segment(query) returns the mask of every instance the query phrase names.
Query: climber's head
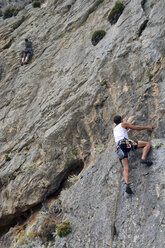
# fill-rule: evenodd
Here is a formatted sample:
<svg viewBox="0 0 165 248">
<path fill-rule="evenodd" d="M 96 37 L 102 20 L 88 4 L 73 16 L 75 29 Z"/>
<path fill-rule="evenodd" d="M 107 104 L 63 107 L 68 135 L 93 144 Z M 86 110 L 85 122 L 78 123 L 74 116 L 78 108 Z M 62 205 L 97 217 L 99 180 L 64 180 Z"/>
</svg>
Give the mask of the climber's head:
<svg viewBox="0 0 165 248">
<path fill-rule="evenodd" d="M 116 125 L 120 124 L 123 120 L 122 121 L 122 117 L 117 115 L 117 116 L 114 117 L 114 122 Z"/>
<path fill-rule="evenodd" d="M 28 42 L 28 39 L 26 37 L 25 42 Z"/>
</svg>

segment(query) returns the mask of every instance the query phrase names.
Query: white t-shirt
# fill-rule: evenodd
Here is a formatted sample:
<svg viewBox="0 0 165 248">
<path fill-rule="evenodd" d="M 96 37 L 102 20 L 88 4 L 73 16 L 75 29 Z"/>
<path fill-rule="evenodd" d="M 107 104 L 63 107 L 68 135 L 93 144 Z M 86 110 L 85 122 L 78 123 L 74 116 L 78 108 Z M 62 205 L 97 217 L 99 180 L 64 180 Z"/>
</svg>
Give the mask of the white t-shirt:
<svg viewBox="0 0 165 248">
<path fill-rule="evenodd" d="M 129 139 L 128 137 L 128 133 L 126 129 L 121 126 L 122 123 L 119 124 L 115 127 L 113 131 L 115 140 L 115 141 L 117 144 L 119 140 L 124 139 L 124 138 Z"/>
</svg>

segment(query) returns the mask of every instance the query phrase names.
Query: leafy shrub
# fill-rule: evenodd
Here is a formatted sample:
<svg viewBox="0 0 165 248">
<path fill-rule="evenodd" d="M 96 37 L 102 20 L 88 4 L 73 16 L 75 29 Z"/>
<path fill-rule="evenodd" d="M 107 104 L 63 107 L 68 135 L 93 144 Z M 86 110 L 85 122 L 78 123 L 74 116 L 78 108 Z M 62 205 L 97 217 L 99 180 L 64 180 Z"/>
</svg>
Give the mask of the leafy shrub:
<svg viewBox="0 0 165 248">
<path fill-rule="evenodd" d="M 11 17 L 15 15 L 16 15 L 16 11 L 15 13 L 16 10 L 17 9 L 12 6 L 9 6 L 4 10 L 3 15 L 3 19 L 6 19 Z"/>
<path fill-rule="evenodd" d="M 74 158 L 73 157 L 69 157 L 67 160 L 68 165 L 69 164 L 74 162 Z"/>
<path fill-rule="evenodd" d="M 115 4 L 115 5 L 112 9 L 108 17 L 108 20 L 112 25 L 116 23 L 117 22 L 125 7 L 123 3 L 119 1 L 118 0 Z"/>
<path fill-rule="evenodd" d="M 16 8 L 12 6 L 9 6 L 4 10 L 3 15 L 3 19 L 5 19 L 9 18 L 13 16 L 16 16 L 21 9 L 23 9 L 23 7 Z"/>
<path fill-rule="evenodd" d="M 7 154 L 5 156 L 5 161 L 7 162 L 11 160 L 10 156 Z"/>
<path fill-rule="evenodd" d="M 3 15 L 2 10 L 0 10 L 0 17 L 4 16 Z"/>
<path fill-rule="evenodd" d="M 106 85 L 107 84 L 107 80 L 103 80 L 100 84 L 102 86 Z"/>
<path fill-rule="evenodd" d="M 45 241 L 49 241 L 53 240 L 53 233 L 56 229 L 56 225 L 52 218 L 48 217 L 45 217 L 42 222 L 40 226 L 40 229 L 37 234 L 38 234 L 38 235 L 41 239 Z"/>
<path fill-rule="evenodd" d="M 152 0 L 150 4 L 151 9 L 156 3 L 156 0 Z"/>
<path fill-rule="evenodd" d="M 15 17 L 17 15 L 19 11 L 23 9 L 23 6 L 19 6 L 21 7 L 15 9 L 14 14 Z"/>
<path fill-rule="evenodd" d="M 103 37 L 105 36 L 106 32 L 103 30 L 98 30 L 93 33 L 91 41 L 94 46 L 96 46 Z"/>
<path fill-rule="evenodd" d="M 38 234 L 37 235 L 37 231 L 32 230 L 32 231 L 28 233 L 24 230 L 22 230 L 17 237 L 16 240 L 18 246 L 16 247 L 20 246 L 18 247 L 22 246 L 20 247 L 24 246 L 23 247 L 28 245 L 28 244 L 33 242 L 34 239 L 36 239 Z"/>
<path fill-rule="evenodd" d="M 68 178 L 68 182 L 72 185 L 76 183 L 80 178 L 78 175 L 74 175 L 69 177 Z"/>
<path fill-rule="evenodd" d="M 58 226 L 57 231 L 57 235 L 60 237 L 64 237 L 68 235 L 71 231 L 70 221 L 68 220 L 65 221 L 61 224 Z"/>
<path fill-rule="evenodd" d="M 76 156 L 78 155 L 78 151 L 75 149 L 73 149 L 72 152 L 73 155 Z"/>
<path fill-rule="evenodd" d="M 41 1 L 39 0 L 35 0 L 32 4 L 33 8 L 40 8 L 41 4 Z"/>
<path fill-rule="evenodd" d="M 153 77 L 153 74 L 149 73 L 148 72 L 148 77 L 150 81 Z"/>
</svg>

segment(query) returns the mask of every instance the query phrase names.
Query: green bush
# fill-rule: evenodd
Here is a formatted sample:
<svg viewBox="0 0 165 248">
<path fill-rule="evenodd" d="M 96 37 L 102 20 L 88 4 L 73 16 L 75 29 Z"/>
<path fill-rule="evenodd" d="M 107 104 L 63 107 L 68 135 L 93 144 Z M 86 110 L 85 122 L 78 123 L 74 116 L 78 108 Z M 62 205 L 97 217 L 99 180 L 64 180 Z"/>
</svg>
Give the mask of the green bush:
<svg viewBox="0 0 165 248">
<path fill-rule="evenodd" d="M 16 16 L 17 15 L 19 11 L 23 9 L 23 7 L 18 7 L 20 8 L 16 8 L 14 12 L 14 16 Z"/>
<path fill-rule="evenodd" d="M 60 237 L 64 237 L 68 235 L 71 231 L 70 221 L 68 220 L 65 221 L 61 224 L 58 226 L 57 231 L 57 235 Z"/>
<path fill-rule="evenodd" d="M 119 1 L 118 0 L 115 4 L 115 5 L 112 9 L 108 17 L 108 20 L 112 25 L 116 23 L 117 22 L 125 7 L 123 3 Z"/>
<path fill-rule="evenodd" d="M 5 156 L 5 161 L 7 162 L 11 160 L 10 156 L 7 154 Z"/>
<path fill-rule="evenodd" d="M 107 84 L 107 80 L 103 80 L 100 84 L 102 86 L 106 85 Z"/>
<path fill-rule="evenodd" d="M 156 0 L 152 0 L 150 4 L 151 9 L 156 3 Z"/>
<path fill-rule="evenodd" d="M 3 15 L 2 10 L 0 10 L 0 17 L 4 16 Z"/>
<path fill-rule="evenodd" d="M 153 74 L 149 73 L 148 72 L 148 77 L 150 81 L 153 77 Z"/>
<path fill-rule="evenodd" d="M 53 239 L 53 233 L 56 229 L 56 224 L 54 222 L 53 218 L 46 216 L 48 217 L 46 217 L 43 219 L 38 232 L 37 233 L 37 234 L 42 240 L 47 241 L 52 241 Z"/>
<path fill-rule="evenodd" d="M 39 0 L 35 0 L 32 4 L 33 8 L 40 8 L 41 4 L 41 1 Z"/>
<path fill-rule="evenodd" d="M 72 152 L 73 155 L 76 156 L 78 155 L 78 151 L 75 149 L 73 149 Z"/>
<path fill-rule="evenodd" d="M 11 17 L 15 15 L 16 15 L 16 11 L 15 13 L 16 10 L 17 9 L 12 6 L 9 6 L 4 10 L 3 15 L 3 19 L 6 19 Z"/>
<path fill-rule="evenodd" d="M 93 33 L 91 41 L 94 46 L 96 46 L 103 37 L 105 36 L 106 32 L 103 30 L 98 30 Z"/>
</svg>

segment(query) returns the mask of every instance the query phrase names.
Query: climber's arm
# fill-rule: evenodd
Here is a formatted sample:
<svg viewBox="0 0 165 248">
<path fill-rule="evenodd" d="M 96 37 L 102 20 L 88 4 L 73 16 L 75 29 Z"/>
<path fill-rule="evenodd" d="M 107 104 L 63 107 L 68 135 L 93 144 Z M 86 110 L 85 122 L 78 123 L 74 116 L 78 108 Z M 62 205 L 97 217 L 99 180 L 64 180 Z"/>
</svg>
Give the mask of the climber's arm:
<svg viewBox="0 0 165 248">
<path fill-rule="evenodd" d="M 147 130 L 152 131 L 152 126 L 136 126 L 132 124 L 126 123 L 123 122 L 121 125 L 121 126 L 126 129 L 139 130 L 137 131 L 143 130 Z"/>
</svg>

